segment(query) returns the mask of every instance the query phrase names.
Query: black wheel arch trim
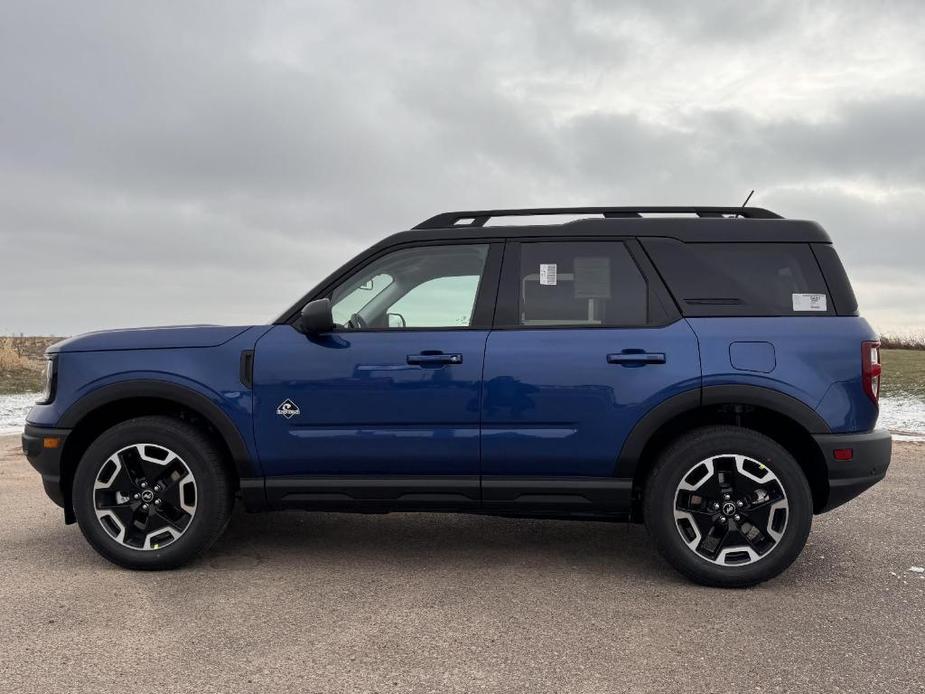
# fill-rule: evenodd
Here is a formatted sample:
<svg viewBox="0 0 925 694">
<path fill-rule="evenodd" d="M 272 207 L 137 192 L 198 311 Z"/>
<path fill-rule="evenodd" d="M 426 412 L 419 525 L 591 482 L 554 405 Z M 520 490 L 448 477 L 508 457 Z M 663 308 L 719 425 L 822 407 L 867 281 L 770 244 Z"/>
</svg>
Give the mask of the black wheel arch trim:
<svg viewBox="0 0 925 694">
<path fill-rule="evenodd" d="M 688 390 L 664 400 L 647 412 L 634 426 L 625 440 L 617 460 L 615 476 L 621 478 L 633 478 L 645 448 L 655 433 L 672 419 L 685 413 L 698 410 L 701 405 L 701 390 L 699 387 Z"/>
<path fill-rule="evenodd" d="M 87 416 L 102 407 L 120 400 L 139 398 L 154 398 L 172 401 L 195 411 L 207 420 L 221 436 L 228 448 L 240 477 L 251 477 L 262 474 L 256 467 L 245 442 L 238 429 L 225 412 L 206 396 L 186 386 L 164 381 L 141 379 L 134 379 L 104 386 L 87 394 L 70 406 L 57 423 L 58 427 L 73 429 Z"/>
<path fill-rule="evenodd" d="M 810 434 L 830 434 L 830 428 L 823 418 L 809 406 L 793 397 L 765 387 L 740 384 L 707 386 L 688 390 L 664 400 L 646 413 L 635 425 L 627 437 L 617 459 L 615 476 L 622 478 L 633 478 L 643 453 L 655 433 L 675 417 L 713 405 L 732 403 L 762 407 L 787 417 L 801 426 Z"/>
<path fill-rule="evenodd" d="M 799 424 L 810 434 L 825 434 L 831 431 L 826 421 L 811 407 L 796 398 L 766 387 L 740 384 L 706 386 L 702 388 L 702 405 L 707 406 L 728 403 L 737 403 L 762 407 L 785 416 Z"/>
</svg>

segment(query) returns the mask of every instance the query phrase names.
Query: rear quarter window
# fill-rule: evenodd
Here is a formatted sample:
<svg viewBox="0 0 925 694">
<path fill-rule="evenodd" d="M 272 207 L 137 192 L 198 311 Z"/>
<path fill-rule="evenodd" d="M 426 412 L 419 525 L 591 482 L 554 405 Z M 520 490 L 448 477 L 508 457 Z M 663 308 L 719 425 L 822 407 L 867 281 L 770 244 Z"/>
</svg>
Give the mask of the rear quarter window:
<svg viewBox="0 0 925 694">
<path fill-rule="evenodd" d="M 835 315 L 835 307 L 818 264 L 808 243 L 687 243 L 665 238 L 640 239 L 685 316 L 754 316 Z M 825 296 L 823 310 L 818 295 Z"/>
<path fill-rule="evenodd" d="M 812 247 L 817 260 L 823 272 L 837 311 L 839 315 L 858 315 L 858 303 L 850 282 L 840 258 L 831 244 L 815 243 Z"/>
</svg>

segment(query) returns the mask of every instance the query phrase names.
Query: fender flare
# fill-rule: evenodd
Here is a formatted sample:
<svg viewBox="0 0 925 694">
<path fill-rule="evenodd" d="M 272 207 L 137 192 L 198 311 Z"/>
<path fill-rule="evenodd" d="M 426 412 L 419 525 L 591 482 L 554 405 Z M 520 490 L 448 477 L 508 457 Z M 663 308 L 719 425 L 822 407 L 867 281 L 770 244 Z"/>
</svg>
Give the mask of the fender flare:
<svg viewBox="0 0 925 694">
<path fill-rule="evenodd" d="M 707 406 L 733 402 L 761 407 L 787 417 L 801 426 L 810 434 L 820 434 L 831 433 L 829 425 L 811 406 L 796 398 L 772 389 L 754 385 L 715 385 L 702 388 L 702 405 Z"/>
<path fill-rule="evenodd" d="M 138 398 L 155 398 L 172 401 L 189 408 L 201 415 L 219 434 L 230 451 L 236 470 L 241 478 L 259 476 L 245 442 L 238 429 L 226 413 L 214 402 L 206 396 L 188 387 L 165 381 L 141 379 L 134 379 L 104 386 L 87 394 L 68 407 L 58 423 L 58 427 L 73 429 L 88 415 L 106 405 L 122 400 Z"/>
<path fill-rule="evenodd" d="M 808 405 L 793 397 L 771 389 L 758 386 L 732 384 L 708 386 L 683 392 L 660 403 L 648 411 L 636 424 L 627 436 L 617 461 L 617 476 L 623 478 L 634 478 L 643 452 L 653 435 L 673 418 L 713 405 L 732 403 L 761 407 L 793 420 L 810 434 L 830 434 L 830 428 L 824 419 Z"/>
</svg>

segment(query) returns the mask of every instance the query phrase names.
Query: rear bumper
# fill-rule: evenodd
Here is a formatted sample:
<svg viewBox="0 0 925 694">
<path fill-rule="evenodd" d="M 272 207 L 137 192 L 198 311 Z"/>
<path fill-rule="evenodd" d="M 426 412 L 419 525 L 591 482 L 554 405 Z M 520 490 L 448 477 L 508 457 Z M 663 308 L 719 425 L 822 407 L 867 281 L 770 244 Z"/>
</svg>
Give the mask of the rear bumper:
<svg viewBox="0 0 925 694">
<path fill-rule="evenodd" d="M 58 505 L 65 508 L 67 505 L 63 488 L 61 482 L 61 460 L 64 443 L 71 430 L 38 427 L 27 424 L 22 437 L 22 450 L 31 465 L 40 473 L 46 494 Z"/>
<path fill-rule="evenodd" d="M 835 434 L 813 435 L 821 450 L 827 465 L 829 484 L 829 496 L 824 506 L 819 512 L 828 511 L 841 505 L 854 498 L 884 478 L 891 459 L 892 439 L 888 430 L 878 429 L 870 432 L 857 434 Z M 852 460 L 837 460 L 834 453 L 835 449 L 852 449 Z"/>
</svg>

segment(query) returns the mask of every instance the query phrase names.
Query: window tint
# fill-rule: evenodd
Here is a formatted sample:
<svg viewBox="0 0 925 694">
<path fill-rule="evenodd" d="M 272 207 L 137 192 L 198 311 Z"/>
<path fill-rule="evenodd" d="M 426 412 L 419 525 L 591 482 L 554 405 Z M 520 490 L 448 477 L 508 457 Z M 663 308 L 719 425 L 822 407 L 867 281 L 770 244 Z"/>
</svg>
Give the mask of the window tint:
<svg viewBox="0 0 925 694">
<path fill-rule="evenodd" d="M 351 290 L 345 290 L 340 297 L 332 307 L 332 312 L 335 323 L 340 325 L 344 324 L 356 313 L 392 283 L 393 279 L 391 275 L 383 273 L 375 276 Z"/>
<path fill-rule="evenodd" d="M 816 243 L 811 246 L 822 270 L 834 303 L 834 307 L 839 315 L 858 315 L 858 304 L 852 287 L 839 256 L 831 244 Z"/>
<path fill-rule="evenodd" d="M 647 320 L 648 291 L 645 280 L 623 242 L 541 242 L 520 244 L 519 303 L 517 322 L 523 326 L 572 325 L 590 327 L 644 325 Z"/>
<path fill-rule="evenodd" d="M 798 243 L 684 243 L 671 239 L 643 239 L 643 244 L 685 314 L 690 316 L 729 315 L 826 315 L 834 312 L 831 300 L 826 296 L 827 288 L 817 263 L 808 244 Z M 824 310 L 821 302 L 815 300 L 810 311 L 808 295 L 821 295 L 826 298 Z"/>
<path fill-rule="evenodd" d="M 394 251 L 370 263 L 334 290 L 331 297 L 334 320 L 337 325 L 345 329 L 436 327 L 469 327 L 471 323 L 479 286 L 488 252 L 488 244 L 471 245 L 435 245 Z"/>
<path fill-rule="evenodd" d="M 439 277 L 423 283 L 412 289 L 387 310 L 390 315 L 400 317 L 405 327 L 425 327 L 439 325 L 469 326 L 480 279 L 477 274 L 452 277 Z"/>
</svg>

